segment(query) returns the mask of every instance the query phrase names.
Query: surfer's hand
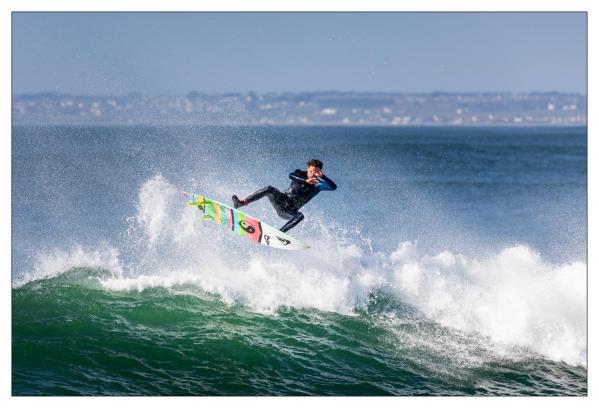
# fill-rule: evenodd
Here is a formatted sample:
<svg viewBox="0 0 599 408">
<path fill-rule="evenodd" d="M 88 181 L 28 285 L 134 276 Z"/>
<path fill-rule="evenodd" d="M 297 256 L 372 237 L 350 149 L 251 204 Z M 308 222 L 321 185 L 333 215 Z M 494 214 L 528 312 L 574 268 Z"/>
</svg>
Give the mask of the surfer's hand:
<svg viewBox="0 0 599 408">
<path fill-rule="evenodd" d="M 305 181 L 309 184 L 314 185 L 318 183 L 319 182 L 316 177 L 311 177 L 313 178 L 309 178 Z"/>
</svg>

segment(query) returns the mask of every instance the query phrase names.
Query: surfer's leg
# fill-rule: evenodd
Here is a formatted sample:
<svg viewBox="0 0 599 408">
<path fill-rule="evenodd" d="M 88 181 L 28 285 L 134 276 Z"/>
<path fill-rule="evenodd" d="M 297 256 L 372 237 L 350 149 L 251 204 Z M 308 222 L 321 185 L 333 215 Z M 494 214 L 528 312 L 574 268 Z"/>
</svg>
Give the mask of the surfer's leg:
<svg viewBox="0 0 599 408">
<path fill-rule="evenodd" d="M 301 222 L 304 218 L 303 214 L 300 212 L 296 212 L 292 219 L 285 224 L 280 230 L 282 232 L 286 232 L 294 227 Z"/>
<path fill-rule="evenodd" d="M 268 196 L 270 201 L 274 206 L 277 201 L 278 196 L 283 193 L 271 186 L 267 186 L 255 192 L 244 199 L 239 200 L 237 196 L 235 195 L 232 197 L 235 209 L 241 206 L 247 205 L 264 197 L 264 196 Z"/>
</svg>

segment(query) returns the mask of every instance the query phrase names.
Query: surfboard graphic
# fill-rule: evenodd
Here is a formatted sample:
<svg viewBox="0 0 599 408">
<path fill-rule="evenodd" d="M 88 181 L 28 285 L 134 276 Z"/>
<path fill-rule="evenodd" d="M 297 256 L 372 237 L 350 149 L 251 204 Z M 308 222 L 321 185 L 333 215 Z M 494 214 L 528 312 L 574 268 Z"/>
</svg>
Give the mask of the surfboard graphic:
<svg viewBox="0 0 599 408">
<path fill-rule="evenodd" d="M 196 207 L 202 212 L 202 220 L 211 220 L 237 235 L 241 236 L 260 244 L 275 248 L 289 250 L 296 250 L 309 249 L 308 245 L 265 223 L 243 212 L 217 201 L 198 194 L 181 193 L 188 198 L 186 205 Z"/>
</svg>

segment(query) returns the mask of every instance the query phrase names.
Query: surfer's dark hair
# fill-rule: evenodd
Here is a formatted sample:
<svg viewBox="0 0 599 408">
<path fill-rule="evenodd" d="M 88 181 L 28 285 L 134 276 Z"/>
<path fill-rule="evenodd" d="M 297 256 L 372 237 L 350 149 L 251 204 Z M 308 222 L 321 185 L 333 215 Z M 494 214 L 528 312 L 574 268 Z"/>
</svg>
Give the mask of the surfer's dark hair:
<svg viewBox="0 0 599 408">
<path fill-rule="evenodd" d="M 308 167 L 313 166 L 318 168 L 321 169 L 323 168 L 323 164 L 320 160 L 316 159 L 312 159 L 308 161 L 307 164 Z"/>
</svg>

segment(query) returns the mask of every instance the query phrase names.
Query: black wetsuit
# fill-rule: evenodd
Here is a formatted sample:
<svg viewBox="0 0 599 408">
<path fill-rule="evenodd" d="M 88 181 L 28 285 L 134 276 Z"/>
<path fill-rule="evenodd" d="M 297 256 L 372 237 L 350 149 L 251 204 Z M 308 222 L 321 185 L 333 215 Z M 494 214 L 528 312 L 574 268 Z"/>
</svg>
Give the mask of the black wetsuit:
<svg viewBox="0 0 599 408">
<path fill-rule="evenodd" d="M 298 169 L 288 175 L 292 181 L 288 189 L 282 192 L 272 186 L 268 186 L 250 195 L 243 200 L 243 204 L 245 205 L 267 196 L 279 216 L 285 219 L 289 220 L 280 230 L 284 232 L 288 231 L 302 221 L 304 217 L 298 210 L 316 196 L 320 191 L 327 190 L 333 191 L 337 188 L 336 184 L 326 176 L 317 177 L 318 183 L 314 185 L 307 183 L 307 172 Z"/>
</svg>

